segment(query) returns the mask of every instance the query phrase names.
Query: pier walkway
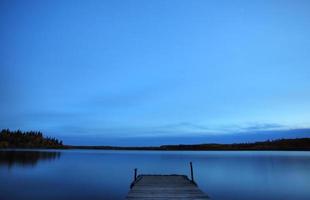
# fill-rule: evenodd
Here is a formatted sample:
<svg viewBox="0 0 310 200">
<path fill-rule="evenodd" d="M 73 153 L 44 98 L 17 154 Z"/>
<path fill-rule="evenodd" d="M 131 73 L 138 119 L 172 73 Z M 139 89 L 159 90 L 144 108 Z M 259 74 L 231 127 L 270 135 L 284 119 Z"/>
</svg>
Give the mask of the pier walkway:
<svg viewBox="0 0 310 200">
<path fill-rule="evenodd" d="M 135 178 L 131 185 L 131 188 L 125 200 L 164 200 L 162 199 L 169 200 L 175 199 L 184 200 L 206 200 L 210 198 L 199 189 L 197 185 L 192 178 L 191 181 L 186 175 L 142 175 L 137 176 L 135 169 Z"/>
</svg>

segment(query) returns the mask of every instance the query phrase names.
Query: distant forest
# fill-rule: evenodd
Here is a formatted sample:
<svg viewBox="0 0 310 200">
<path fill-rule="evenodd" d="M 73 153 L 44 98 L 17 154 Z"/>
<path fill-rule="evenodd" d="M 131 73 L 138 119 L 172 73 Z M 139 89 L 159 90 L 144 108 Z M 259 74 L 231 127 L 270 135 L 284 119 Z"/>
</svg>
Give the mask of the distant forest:
<svg viewBox="0 0 310 200">
<path fill-rule="evenodd" d="M 294 139 L 285 139 L 269 140 L 262 142 L 247 143 L 225 144 L 207 144 L 187 145 L 166 145 L 160 146 L 161 149 L 170 150 L 310 150 L 310 138 L 298 138 Z"/>
<path fill-rule="evenodd" d="M 8 129 L 3 129 L 0 133 L 0 148 L 62 148 L 64 147 L 62 141 L 55 138 L 46 137 L 45 138 L 41 132 L 32 131 L 24 132 L 23 132 L 19 130 L 15 131 L 11 131 Z"/>
<path fill-rule="evenodd" d="M 164 145 L 157 147 L 156 146 L 152 147 L 126 147 L 104 146 L 68 146 L 69 148 L 88 149 L 92 149 L 115 150 L 151 150 L 176 151 L 180 150 L 181 151 L 195 151 L 230 150 L 289 150 L 301 150 L 310 151 L 310 138 L 297 138 L 295 139 L 282 139 L 274 140 L 270 141 L 270 140 L 262 142 L 248 143 L 223 144 L 211 144 L 213 143 L 205 144 L 200 144 L 186 145 L 182 144 L 178 145 Z"/>
<path fill-rule="evenodd" d="M 310 138 L 283 139 L 273 140 L 269 140 L 262 142 L 246 143 L 224 144 L 217 144 L 213 143 L 199 144 L 185 145 L 187 144 L 173 145 L 152 146 L 136 147 L 105 146 L 77 146 L 63 145 L 62 141 L 55 138 L 46 137 L 40 132 L 33 131 L 23 132 L 19 130 L 15 131 L 11 131 L 8 129 L 3 129 L 0 133 L 0 148 L 55 148 L 78 149 L 90 149 L 113 150 L 158 150 L 171 151 L 175 150 L 188 151 L 197 151 L 220 150 L 303 150 L 310 151 Z"/>
</svg>

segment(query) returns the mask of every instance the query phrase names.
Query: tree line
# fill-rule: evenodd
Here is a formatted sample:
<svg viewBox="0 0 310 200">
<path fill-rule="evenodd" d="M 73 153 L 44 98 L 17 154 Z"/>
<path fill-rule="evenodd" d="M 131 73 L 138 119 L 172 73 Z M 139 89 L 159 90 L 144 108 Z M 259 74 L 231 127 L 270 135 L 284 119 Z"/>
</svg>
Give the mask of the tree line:
<svg viewBox="0 0 310 200">
<path fill-rule="evenodd" d="M 64 147 L 62 141 L 55 138 L 49 137 L 44 137 L 42 133 L 38 131 L 28 131 L 24 132 L 20 130 L 12 131 L 8 129 L 2 129 L 0 133 L 0 148 L 60 148 Z"/>
<path fill-rule="evenodd" d="M 184 145 L 164 145 L 160 146 L 161 151 L 162 150 L 304 150 L 309 151 L 310 149 L 310 138 L 297 138 L 293 139 L 283 139 L 269 140 L 260 142 L 246 143 L 222 144 L 204 144 Z"/>
<path fill-rule="evenodd" d="M 211 143 L 186 145 L 188 144 L 172 145 L 153 146 L 136 147 L 132 147 L 110 146 L 67 146 L 68 148 L 79 149 L 91 149 L 114 150 L 149 150 L 172 151 L 192 151 L 227 150 L 284 150 L 288 151 L 293 150 L 301 150 L 310 151 L 310 138 L 297 138 L 295 139 L 285 139 L 269 140 L 261 142 L 245 143 L 223 144 Z"/>
</svg>

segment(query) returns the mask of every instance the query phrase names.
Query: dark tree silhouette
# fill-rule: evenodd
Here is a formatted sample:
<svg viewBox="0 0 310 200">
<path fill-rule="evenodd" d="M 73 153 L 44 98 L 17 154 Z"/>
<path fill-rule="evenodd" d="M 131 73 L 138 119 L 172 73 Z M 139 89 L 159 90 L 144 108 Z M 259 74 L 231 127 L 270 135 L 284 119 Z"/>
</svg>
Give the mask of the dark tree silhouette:
<svg viewBox="0 0 310 200">
<path fill-rule="evenodd" d="M 62 141 L 59 140 L 55 138 L 46 137 L 45 138 L 41 132 L 33 131 L 31 131 L 23 132 L 19 130 L 15 131 L 11 131 L 8 129 L 3 129 L 0 133 L 0 148 L 60 148 L 64 147 Z"/>
<path fill-rule="evenodd" d="M 269 140 L 261 142 L 247 143 L 225 144 L 206 144 L 186 145 L 166 145 L 160 146 L 160 149 L 165 150 L 310 150 L 310 138 L 298 138 L 294 139 L 285 139 Z"/>
<path fill-rule="evenodd" d="M 174 150 L 189 151 L 187 150 L 193 151 L 197 150 L 197 151 L 220 150 L 288 150 L 286 151 L 293 150 L 301 150 L 310 151 L 310 138 L 298 138 L 294 139 L 287 139 L 269 140 L 261 142 L 247 143 L 223 144 L 210 143 L 204 144 L 197 144 L 187 145 L 183 144 L 177 145 L 164 145 L 156 147 L 157 146 L 150 147 L 144 146 L 146 147 L 130 147 L 108 146 L 68 146 L 68 148 L 87 149 L 94 149 L 117 150 L 160 150 L 167 151 Z"/>
</svg>

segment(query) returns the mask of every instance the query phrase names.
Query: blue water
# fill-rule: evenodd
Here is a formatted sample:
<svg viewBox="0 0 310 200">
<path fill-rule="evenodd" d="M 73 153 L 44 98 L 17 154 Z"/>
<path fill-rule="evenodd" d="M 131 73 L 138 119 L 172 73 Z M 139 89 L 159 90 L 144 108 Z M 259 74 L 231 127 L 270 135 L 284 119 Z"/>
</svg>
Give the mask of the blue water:
<svg viewBox="0 0 310 200">
<path fill-rule="evenodd" d="M 38 151 L 0 151 L 0 200 L 18 200 L 22 199 L 41 200 L 58 199 L 56 200 L 73 199 L 77 200 L 88 199 L 97 200 L 112 199 L 117 200 L 125 197 L 129 189 L 130 182 L 132 181 L 134 168 L 138 168 L 138 173 L 185 174 L 189 175 L 189 162 L 192 161 L 194 166 L 194 175 L 199 187 L 214 200 L 274 200 L 278 199 L 285 200 L 310 200 L 310 152 L 244 151 L 183 152 L 179 151 L 170 152 L 154 151 L 113 151 L 91 150 L 70 150 L 48 151 L 44 150 Z"/>
</svg>

